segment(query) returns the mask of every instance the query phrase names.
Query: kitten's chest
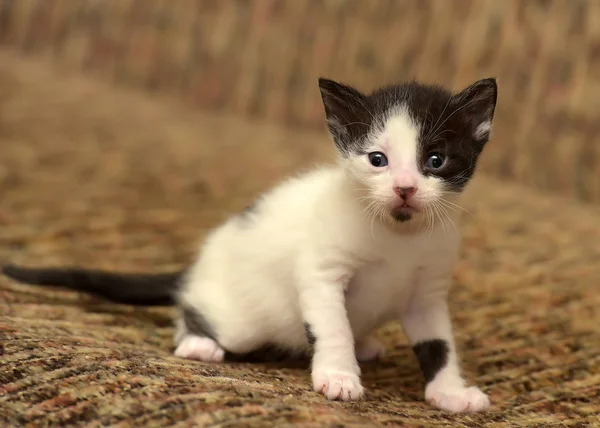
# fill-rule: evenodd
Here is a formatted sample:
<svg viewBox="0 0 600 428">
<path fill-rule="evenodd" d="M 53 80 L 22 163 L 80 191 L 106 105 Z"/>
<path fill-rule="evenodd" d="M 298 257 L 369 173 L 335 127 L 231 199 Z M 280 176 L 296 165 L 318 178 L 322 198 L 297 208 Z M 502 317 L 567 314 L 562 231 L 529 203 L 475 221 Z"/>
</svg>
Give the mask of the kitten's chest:
<svg viewBox="0 0 600 428">
<path fill-rule="evenodd" d="M 411 262 L 405 259 L 400 261 L 390 260 L 386 258 L 377 260 L 370 263 L 358 270 L 350 282 L 347 294 L 347 298 L 355 298 L 362 301 L 381 301 L 383 305 L 390 300 L 394 300 L 396 303 L 411 292 L 417 281 L 419 271 L 423 268 L 416 257 L 411 256 Z"/>
<path fill-rule="evenodd" d="M 404 263 L 393 265 L 389 260 L 383 259 L 371 263 L 360 269 L 350 281 L 346 295 L 346 306 L 350 322 L 355 333 L 359 337 L 366 334 L 386 322 L 396 318 L 406 305 L 416 284 L 419 270 L 417 265 Z"/>
<path fill-rule="evenodd" d="M 399 297 L 415 283 L 418 272 L 424 268 L 433 255 L 431 250 L 426 246 L 422 245 L 418 239 L 403 241 L 399 244 L 382 241 L 377 252 L 372 253 L 369 260 L 357 270 L 350 284 L 349 290 L 350 294 L 374 293 L 389 297 Z"/>
<path fill-rule="evenodd" d="M 354 276 L 350 281 L 346 295 L 346 304 L 352 328 L 357 336 L 367 334 L 385 322 L 398 318 L 408 303 L 415 288 L 421 285 L 421 278 L 424 271 L 428 269 L 434 269 L 448 249 L 444 249 L 443 245 L 434 246 L 424 245 L 416 240 L 404 242 L 399 248 L 390 247 L 357 270 Z"/>
</svg>

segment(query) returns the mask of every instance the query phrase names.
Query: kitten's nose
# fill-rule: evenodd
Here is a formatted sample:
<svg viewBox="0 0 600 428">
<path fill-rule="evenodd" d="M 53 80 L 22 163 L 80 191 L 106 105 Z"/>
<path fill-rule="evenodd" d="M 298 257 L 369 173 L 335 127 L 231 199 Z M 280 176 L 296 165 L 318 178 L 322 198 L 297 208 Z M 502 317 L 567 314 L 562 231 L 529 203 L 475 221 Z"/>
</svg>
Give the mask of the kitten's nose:
<svg viewBox="0 0 600 428">
<path fill-rule="evenodd" d="M 408 187 L 395 187 L 394 189 L 395 193 L 403 199 L 407 199 L 411 197 L 416 193 L 417 189 L 416 187 L 412 186 Z"/>
</svg>

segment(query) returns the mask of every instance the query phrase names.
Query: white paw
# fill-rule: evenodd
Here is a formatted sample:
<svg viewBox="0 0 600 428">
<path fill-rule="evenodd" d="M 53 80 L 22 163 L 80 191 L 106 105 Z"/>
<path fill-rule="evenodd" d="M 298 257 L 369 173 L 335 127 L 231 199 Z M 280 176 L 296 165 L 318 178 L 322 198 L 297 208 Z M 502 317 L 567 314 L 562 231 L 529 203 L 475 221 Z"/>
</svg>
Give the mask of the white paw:
<svg viewBox="0 0 600 428">
<path fill-rule="evenodd" d="M 425 389 L 425 399 L 435 407 L 452 412 L 478 412 L 487 409 L 490 404 L 488 396 L 475 386 L 471 387 L 445 387 L 432 383 Z"/>
<path fill-rule="evenodd" d="M 186 335 L 181 341 L 173 354 L 179 357 L 207 362 L 223 362 L 225 351 L 212 339 L 205 337 L 190 335 Z"/>
<path fill-rule="evenodd" d="M 379 358 L 383 356 L 385 352 L 385 348 L 383 344 L 377 339 L 371 336 L 367 336 L 357 342 L 355 351 L 357 360 L 363 362 L 371 361 Z"/>
<path fill-rule="evenodd" d="M 359 376 L 353 373 L 335 370 L 330 370 L 326 369 L 320 370 L 319 369 L 312 372 L 313 386 L 314 390 L 323 394 L 332 400 L 339 400 L 346 401 L 357 400 L 363 397 L 364 393 L 364 389 L 361 384 Z"/>
</svg>

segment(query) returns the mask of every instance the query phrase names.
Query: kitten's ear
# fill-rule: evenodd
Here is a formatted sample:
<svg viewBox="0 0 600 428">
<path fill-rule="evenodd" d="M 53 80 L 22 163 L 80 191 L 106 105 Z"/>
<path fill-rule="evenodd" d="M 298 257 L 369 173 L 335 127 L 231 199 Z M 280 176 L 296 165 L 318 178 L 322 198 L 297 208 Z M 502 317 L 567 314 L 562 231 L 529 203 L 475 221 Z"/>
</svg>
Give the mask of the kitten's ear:
<svg viewBox="0 0 600 428">
<path fill-rule="evenodd" d="M 319 78 L 319 86 L 325 110 L 328 127 L 336 146 L 344 153 L 355 151 L 359 147 L 363 137 L 367 134 L 370 127 L 371 117 L 369 110 L 367 97 L 356 89 L 325 78 Z"/>
<path fill-rule="evenodd" d="M 457 106 L 465 111 L 469 117 L 472 125 L 473 137 L 478 142 L 485 143 L 489 138 L 497 100 L 497 84 L 495 78 L 488 78 L 477 81 L 454 96 Z"/>
</svg>

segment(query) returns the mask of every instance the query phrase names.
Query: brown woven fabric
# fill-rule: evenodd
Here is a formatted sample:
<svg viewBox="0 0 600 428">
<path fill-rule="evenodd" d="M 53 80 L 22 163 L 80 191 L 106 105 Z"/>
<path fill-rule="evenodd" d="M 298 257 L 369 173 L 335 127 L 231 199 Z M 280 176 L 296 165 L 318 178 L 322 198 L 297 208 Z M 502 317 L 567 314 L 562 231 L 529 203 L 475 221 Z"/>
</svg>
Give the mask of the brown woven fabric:
<svg viewBox="0 0 600 428">
<path fill-rule="evenodd" d="M 172 357 L 171 311 L 167 309 L 145 309 L 113 304 L 73 292 L 20 285 L 0 277 L 0 421 L 9 426 L 38 426 L 119 424 L 123 426 L 375 426 L 380 425 L 532 427 L 537 426 L 586 426 L 600 423 L 600 297 L 598 293 L 600 249 L 599 208 L 572 205 L 566 200 L 540 195 L 522 187 L 492 180 L 480 175 L 467 194 L 463 257 L 457 269 L 451 302 L 457 338 L 468 377 L 491 395 L 493 410 L 479 415 L 452 415 L 435 410 L 422 401 L 423 382 L 415 359 L 395 324 L 379 332 L 390 351 L 383 361 L 363 366 L 367 397 L 360 403 L 333 403 L 311 391 L 308 371 L 303 364 L 201 364 Z M 151 100 L 60 71 L 0 53 L 0 260 L 46 266 L 70 264 L 118 270 L 162 271 L 187 264 L 204 232 L 230 212 L 241 210 L 260 191 L 292 171 L 330 158 L 331 145 L 323 134 L 295 133 L 271 126 L 194 113 L 166 100 Z"/>
<path fill-rule="evenodd" d="M 322 109 L 315 81 L 320 74 L 347 81 L 367 90 L 386 82 L 413 78 L 442 83 L 458 89 L 474 80 L 491 75 L 498 77 L 501 89 L 495 131 L 500 143 L 486 154 L 487 171 L 503 178 L 515 178 L 524 183 L 560 192 L 585 200 L 600 201 L 600 119 L 600 2 L 593 0 L 328 0 L 258 0 L 254 1 L 212 0 L 78 0 L 0 0 L 0 42 L 51 57 L 125 85 L 167 93 L 209 110 L 263 118 L 280 123 L 322 127 Z"/>
</svg>

